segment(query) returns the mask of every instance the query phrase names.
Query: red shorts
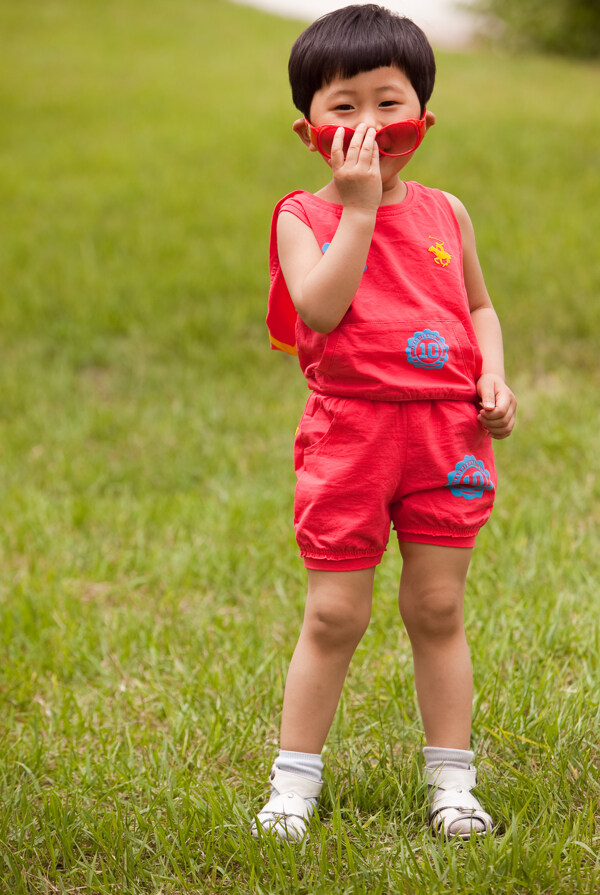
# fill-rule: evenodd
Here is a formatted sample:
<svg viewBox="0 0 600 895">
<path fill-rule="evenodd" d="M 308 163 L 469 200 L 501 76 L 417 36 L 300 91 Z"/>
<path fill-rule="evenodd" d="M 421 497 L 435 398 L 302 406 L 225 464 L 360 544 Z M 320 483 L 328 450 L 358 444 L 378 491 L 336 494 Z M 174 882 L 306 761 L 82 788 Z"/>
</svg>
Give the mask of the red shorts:
<svg viewBox="0 0 600 895">
<path fill-rule="evenodd" d="M 309 398 L 296 435 L 295 446 L 296 487 L 294 521 L 297 541 L 307 568 L 343 571 L 377 566 L 386 548 L 392 522 L 400 540 L 445 546 L 472 547 L 478 532 L 490 516 L 495 494 L 496 476 L 491 437 L 478 421 L 476 405 L 467 402 L 438 400 L 432 401 L 379 402 L 356 398 L 327 397 L 314 393 Z"/>
</svg>

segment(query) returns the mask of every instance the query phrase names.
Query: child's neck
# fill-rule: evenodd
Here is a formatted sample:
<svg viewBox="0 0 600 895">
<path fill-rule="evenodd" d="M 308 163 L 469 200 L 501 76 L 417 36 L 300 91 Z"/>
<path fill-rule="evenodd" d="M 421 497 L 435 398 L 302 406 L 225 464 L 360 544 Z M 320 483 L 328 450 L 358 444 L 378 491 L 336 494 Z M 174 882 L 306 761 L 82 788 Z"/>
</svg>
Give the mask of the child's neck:
<svg viewBox="0 0 600 895">
<path fill-rule="evenodd" d="M 398 177 L 395 177 L 391 182 L 383 185 L 382 200 L 380 204 L 382 206 L 401 203 L 407 196 L 408 190 L 405 182 Z"/>
</svg>

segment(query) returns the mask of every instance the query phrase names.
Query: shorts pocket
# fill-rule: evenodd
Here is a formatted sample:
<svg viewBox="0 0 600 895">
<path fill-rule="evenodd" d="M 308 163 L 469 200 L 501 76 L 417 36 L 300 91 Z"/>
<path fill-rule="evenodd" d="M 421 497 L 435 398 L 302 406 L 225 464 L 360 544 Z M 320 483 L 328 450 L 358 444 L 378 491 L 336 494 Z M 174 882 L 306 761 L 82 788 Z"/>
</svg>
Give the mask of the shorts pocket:
<svg viewBox="0 0 600 895">
<path fill-rule="evenodd" d="M 336 398 L 314 394 L 308 400 L 296 434 L 294 450 L 296 473 L 302 467 L 304 454 L 313 454 L 328 441 L 334 428 L 336 417 L 335 412 Z"/>
</svg>

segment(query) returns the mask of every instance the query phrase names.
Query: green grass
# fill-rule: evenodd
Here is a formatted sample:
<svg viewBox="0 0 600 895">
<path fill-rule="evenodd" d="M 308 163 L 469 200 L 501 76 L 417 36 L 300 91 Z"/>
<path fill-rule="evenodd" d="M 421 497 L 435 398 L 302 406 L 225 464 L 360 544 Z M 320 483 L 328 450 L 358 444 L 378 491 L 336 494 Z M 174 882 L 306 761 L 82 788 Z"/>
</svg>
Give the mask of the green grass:
<svg viewBox="0 0 600 895">
<path fill-rule="evenodd" d="M 275 753 L 283 679 L 301 620 L 305 576 L 292 538 L 292 438 L 306 393 L 294 361 L 268 351 L 265 327 L 268 222 L 275 200 L 294 187 L 318 188 L 325 170 L 293 137 L 285 64 L 299 25 L 215 0 L 4 0 L 0 5 L 0 195 L 3 223 L 0 244 L 0 794 L 0 892 L 5 893 L 220 893 L 590 893 L 600 888 L 600 731 L 597 536 L 600 519 L 598 372 L 599 295 L 597 161 L 600 153 L 599 68 L 590 65 L 479 54 L 439 55 L 439 82 L 431 104 L 439 121 L 408 170 L 411 177 L 458 193 L 472 213 L 487 281 L 503 322 L 509 375 L 520 400 L 520 426 L 496 451 L 501 483 L 496 511 L 480 538 L 469 581 L 467 620 L 477 679 L 473 743 L 479 754 L 483 797 L 502 827 L 489 841 L 458 848 L 435 844 L 424 826 L 419 754 L 422 743 L 408 644 L 394 605 L 400 562 L 392 544 L 378 575 L 373 623 L 358 650 L 329 742 L 321 826 L 301 848 L 250 840 L 246 826 L 264 799 L 266 772 Z"/>
</svg>

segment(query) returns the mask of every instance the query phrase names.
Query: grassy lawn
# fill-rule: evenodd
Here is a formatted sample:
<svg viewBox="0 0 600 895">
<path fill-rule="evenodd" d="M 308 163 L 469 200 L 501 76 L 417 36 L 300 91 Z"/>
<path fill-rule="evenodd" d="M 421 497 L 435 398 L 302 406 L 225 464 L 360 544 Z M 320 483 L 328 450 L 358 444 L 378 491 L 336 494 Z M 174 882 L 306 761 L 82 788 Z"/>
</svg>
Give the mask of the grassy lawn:
<svg viewBox="0 0 600 895">
<path fill-rule="evenodd" d="M 420 779 L 421 726 L 415 702 L 409 646 L 394 605 L 400 564 L 393 541 L 378 574 L 373 622 L 357 653 L 328 745 L 322 825 L 301 848 L 253 842 L 246 829 L 264 800 L 266 773 L 275 754 L 283 679 L 301 620 L 305 580 L 292 535 L 292 438 L 307 392 L 294 360 L 269 351 L 266 332 L 267 240 L 272 206 L 288 190 L 322 186 L 325 167 L 294 138 L 285 65 L 300 25 L 214 0 L 0 0 L 0 309 L 0 893 L 333 893 L 589 893 L 600 890 L 600 642 L 598 620 L 600 489 L 598 185 L 600 68 L 588 65 L 486 54 L 439 54 L 439 83 L 431 104 L 439 119 L 406 175 L 459 194 L 471 212 L 488 285 L 503 321 L 509 379 L 520 400 L 519 428 L 496 451 L 501 484 L 495 513 L 479 539 L 468 587 L 467 621 L 477 680 L 473 743 L 480 756 L 481 793 L 502 829 L 488 841 L 459 848 L 437 844 L 425 828 Z"/>
</svg>

